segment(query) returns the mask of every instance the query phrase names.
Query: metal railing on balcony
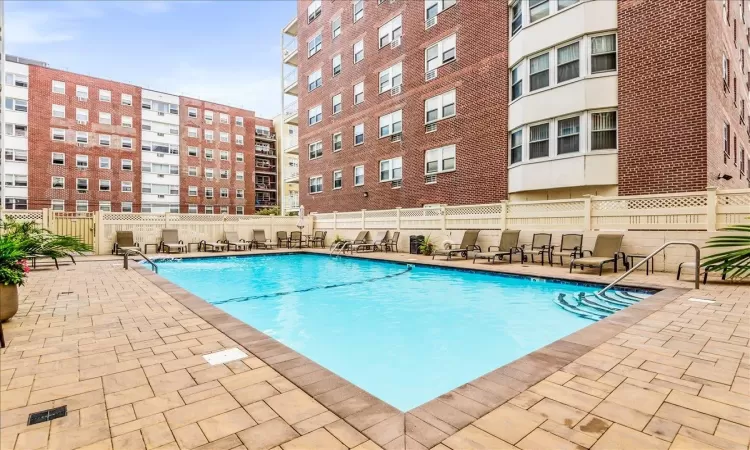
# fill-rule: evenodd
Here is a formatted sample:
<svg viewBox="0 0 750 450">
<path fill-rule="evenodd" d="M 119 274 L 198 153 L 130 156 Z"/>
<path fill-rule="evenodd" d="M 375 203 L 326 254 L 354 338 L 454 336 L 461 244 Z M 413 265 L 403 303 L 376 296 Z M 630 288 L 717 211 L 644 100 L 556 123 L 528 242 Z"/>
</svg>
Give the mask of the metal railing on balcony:
<svg viewBox="0 0 750 450">
<path fill-rule="evenodd" d="M 287 180 L 298 179 L 299 177 L 299 168 L 297 167 L 291 167 L 287 169 L 287 170 L 284 174 L 284 179 Z"/>
<path fill-rule="evenodd" d="M 298 209 L 299 207 L 299 197 L 297 196 L 289 196 L 285 197 L 285 208 L 288 209 Z"/>
<path fill-rule="evenodd" d="M 289 72 L 289 73 L 284 76 L 284 89 L 287 89 L 298 82 L 298 73 L 296 69 Z"/>
<path fill-rule="evenodd" d="M 274 139 L 276 138 L 276 134 L 269 131 L 263 130 L 257 130 L 256 128 L 255 132 L 255 136 L 258 137 L 269 139 Z"/>
<path fill-rule="evenodd" d="M 256 198 L 255 201 L 255 206 L 258 207 L 272 207 L 277 205 L 277 203 L 275 199 L 271 198 Z"/>
<path fill-rule="evenodd" d="M 291 40 L 285 44 L 282 50 L 283 55 L 284 59 L 293 53 L 298 50 L 298 44 L 297 39 L 293 39 Z"/>
<path fill-rule="evenodd" d="M 256 161 L 256 165 L 255 166 L 256 170 L 258 170 L 268 172 L 276 172 L 276 165 L 274 164 L 268 164 L 264 163 L 267 161 Z"/>
<path fill-rule="evenodd" d="M 255 184 L 255 188 L 257 189 L 270 190 L 276 190 L 276 182 L 256 182 Z"/>
<path fill-rule="evenodd" d="M 266 156 L 276 156 L 276 154 L 275 149 L 272 148 L 268 146 L 259 145 L 255 145 L 255 152 L 257 155 Z"/>
<path fill-rule="evenodd" d="M 287 119 L 290 117 L 298 114 L 298 101 L 293 101 L 295 102 L 291 103 L 284 108 L 284 118 Z"/>
</svg>

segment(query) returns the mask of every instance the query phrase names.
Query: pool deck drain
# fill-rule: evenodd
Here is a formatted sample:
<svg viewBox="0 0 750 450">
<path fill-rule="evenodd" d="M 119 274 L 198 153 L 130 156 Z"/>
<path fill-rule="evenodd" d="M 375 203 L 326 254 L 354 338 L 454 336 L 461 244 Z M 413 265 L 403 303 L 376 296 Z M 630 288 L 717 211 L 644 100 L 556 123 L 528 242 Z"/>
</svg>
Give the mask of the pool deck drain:
<svg viewBox="0 0 750 450">
<path fill-rule="evenodd" d="M 694 291 L 671 275 L 634 275 L 633 283 L 667 288 L 658 294 L 403 414 L 285 346 L 143 268 L 127 271 L 111 266 L 111 260 L 80 264 L 66 271 L 35 270 L 22 290 L 19 315 L 4 325 L 8 346 L 0 355 L 0 449 L 47 448 L 251 449 L 336 448 L 384 449 L 545 448 L 747 448 L 750 443 L 750 286 L 715 282 Z M 490 270 L 594 282 L 611 281 L 615 275 L 600 277 L 577 273 L 567 277 L 567 269 L 516 265 L 485 266 Z M 68 416 L 31 426 L 25 425 L 29 413 L 67 404 Z M 202 356 L 234 348 L 247 352 L 246 358 L 211 366 Z M 443 267 L 483 268 L 460 260 L 436 263 Z M 404 255 L 367 255 L 404 261 Z M 691 298 L 712 300 L 716 303 L 693 302 Z M 75 290 L 76 296 L 57 296 Z"/>
</svg>

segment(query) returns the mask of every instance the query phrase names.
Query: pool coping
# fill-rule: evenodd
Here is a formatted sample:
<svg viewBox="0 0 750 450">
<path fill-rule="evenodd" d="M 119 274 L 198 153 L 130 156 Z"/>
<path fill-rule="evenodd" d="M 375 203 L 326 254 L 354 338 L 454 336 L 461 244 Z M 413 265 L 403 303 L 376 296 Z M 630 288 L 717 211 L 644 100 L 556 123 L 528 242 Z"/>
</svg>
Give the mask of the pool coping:
<svg viewBox="0 0 750 450">
<path fill-rule="evenodd" d="M 673 301 L 690 289 L 653 285 L 646 289 L 661 289 L 647 298 L 487 373 L 408 411 L 403 412 L 278 341 L 139 264 L 132 267 L 145 278 L 279 373 L 339 417 L 381 446 L 404 436 L 417 436 L 420 432 L 419 424 L 436 417 L 451 424 L 451 412 L 445 411 L 444 404 L 450 405 L 474 419 L 457 428 L 463 428 L 550 375 L 572 363 L 577 359 Z M 447 268 L 452 267 L 419 262 L 423 265 Z M 473 270 L 494 273 L 499 271 L 478 268 Z M 258 254 L 286 254 L 299 252 L 271 252 Z M 185 258 L 200 258 L 203 256 L 186 256 Z M 244 253 L 236 256 L 254 256 Z"/>
</svg>

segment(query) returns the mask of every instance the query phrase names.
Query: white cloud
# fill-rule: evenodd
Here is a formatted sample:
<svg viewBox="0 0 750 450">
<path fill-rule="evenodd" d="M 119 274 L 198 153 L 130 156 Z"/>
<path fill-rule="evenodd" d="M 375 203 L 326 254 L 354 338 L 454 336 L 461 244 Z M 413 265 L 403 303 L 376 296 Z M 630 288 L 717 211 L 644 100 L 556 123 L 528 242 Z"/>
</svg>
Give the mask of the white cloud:
<svg viewBox="0 0 750 450">
<path fill-rule="evenodd" d="M 50 10 L 23 10 L 15 12 L 8 13 L 5 21 L 6 27 L 6 40 L 11 44 L 38 44 L 60 42 L 73 40 L 75 38 L 74 27 L 69 27 L 62 18 L 56 17 Z"/>
</svg>

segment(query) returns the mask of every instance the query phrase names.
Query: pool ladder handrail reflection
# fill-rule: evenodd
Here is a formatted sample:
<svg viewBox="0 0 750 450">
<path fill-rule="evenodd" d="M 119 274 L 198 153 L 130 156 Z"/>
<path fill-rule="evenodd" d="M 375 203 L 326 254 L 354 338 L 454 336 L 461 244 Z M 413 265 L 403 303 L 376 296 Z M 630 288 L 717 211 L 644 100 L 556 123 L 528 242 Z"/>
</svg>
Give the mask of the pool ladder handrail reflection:
<svg viewBox="0 0 750 450">
<path fill-rule="evenodd" d="M 123 268 L 127 270 L 128 268 L 129 256 L 133 254 L 139 255 L 147 262 L 151 265 L 153 272 L 158 274 L 158 266 L 141 252 L 141 251 L 133 249 L 128 249 L 123 255 Z"/>
<path fill-rule="evenodd" d="M 342 254 L 345 252 L 347 245 L 351 245 L 351 241 L 348 241 L 344 240 L 346 241 L 341 241 L 334 244 L 329 253 L 332 256 L 338 253 L 338 254 Z"/>
</svg>

